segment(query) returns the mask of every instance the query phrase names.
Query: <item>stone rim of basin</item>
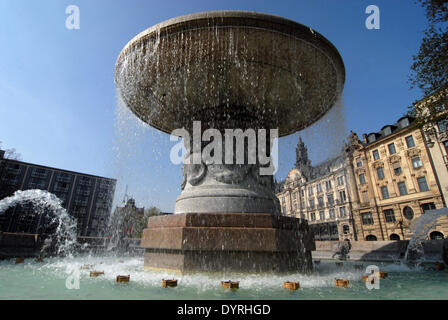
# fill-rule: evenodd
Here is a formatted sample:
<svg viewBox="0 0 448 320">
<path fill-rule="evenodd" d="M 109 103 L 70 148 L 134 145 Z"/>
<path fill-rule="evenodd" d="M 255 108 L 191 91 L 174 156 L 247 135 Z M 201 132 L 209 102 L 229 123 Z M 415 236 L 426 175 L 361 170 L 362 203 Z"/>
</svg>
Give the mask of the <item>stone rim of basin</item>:
<svg viewBox="0 0 448 320">
<path fill-rule="evenodd" d="M 331 42 L 313 29 L 291 20 L 269 14 L 245 11 L 211 11 L 185 15 L 167 20 L 145 30 L 128 42 L 121 52 L 116 62 L 115 83 L 120 97 L 138 118 L 159 130 L 168 133 L 181 127 L 189 128 L 191 120 L 200 120 L 210 127 L 219 129 L 226 126 L 215 119 L 220 112 L 230 114 L 235 118 L 252 119 L 251 127 L 279 129 L 279 136 L 289 135 L 310 125 L 325 115 L 340 96 L 345 82 L 345 67 L 339 52 Z M 225 36 L 203 39 L 204 34 L 218 29 L 222 32 L 243 36 L 248 50 L 244 54 L 237 50 L 232 54 L 248 65 L 245 77 L 251 80 L 260 81 L 250 95 L 250 85 L 241 80 L 239 67 L 235 67 L 232 55 L 227 56 L 227 51 L 211 48 L 214 42 L 224 41 Z M 203 47 L 204 52 L 196 66 L 191 61 L 175 60 L 186 50 L 176 38 L 179 33 L 189 31 Z M 217 63 L 227 82 L 217 79 L 216 84 L 205 80 L 206 75 L 216 73 Z M 209 85 L 210 97 L 204 98 L 206 90 L 198 84 Z M 283 49 L 269 51 L 265 49 L 274 43 Z M 173 79 L 182 78 L 178 87 L 172 85 Z M 227 94 L 227 105 L 220 100 L 223 93 Z M 204 72 L 188 72 L 182 70 L 190 69 L 198 71 L 205 67 Z M 263 46 L 258 39 L 269 38 Z M 157 56 L 157 67 L 152 60 L 152 56 Z M 144 54 L 144 62 L 135 60 Z M 175 68 L 169 69 L 168 65 L 177 64 Z M 166 41 L 164 45 L 159 46 L 160 41 Z M 180 84 L 188 82 L 188 88 Z M 207 58 L 213 50 L 213 57 Z"/>
</svg>

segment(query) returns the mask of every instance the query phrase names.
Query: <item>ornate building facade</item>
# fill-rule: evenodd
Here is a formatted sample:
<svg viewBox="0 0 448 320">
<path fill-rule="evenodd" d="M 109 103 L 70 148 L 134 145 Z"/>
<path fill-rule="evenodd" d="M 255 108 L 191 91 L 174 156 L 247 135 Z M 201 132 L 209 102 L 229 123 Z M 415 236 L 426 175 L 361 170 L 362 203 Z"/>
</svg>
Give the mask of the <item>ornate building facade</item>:
<svg viewBox="0 0 448 320">
<path fill-rule="evenodd" d="M 315 166 L 311 165 L 305 144 L 300 138 L 296 150 L 296 161 L 295 168 L 290 171 L 284 181 L 277 185 L 276 194 L 280 202 L 282 214 L 308 220 L 310 227 L 313 231 L 316 240 L 342 240 L 346 239 L 357 240 L 356 232 L 352 215 L 352 198 L 350 184 L 350 161 L 345 151 L 338 156 Z"/>
<path fill-rule="evenodd" d="M 427 119 L 431 117 L 426 117 L 428 109 L 432 109 L 437 116 L 433 121 L 427 121 L 422 126 L 425 142 L 428 148 L 428 151 L 431 157 L 436 176 L 443 198 L 445 206 L 447 205 L 448 201 L 448 89 L 443 89 L 419 101 L 415 105 L 415 110 L 418 115 L 422 115 L 421 119 Z"/>
<path fill-rule="evenodd" d="M 359 240 L 409 240 L 412 235 L 410 228 L 412 221 L 421 216 L 427 210 L 444 207 L 444 203 L 440 186 L 422 129 L 412 125 L 414 118 L 406 116 L 401 118 L 394 124 L 384 126 L 380 131 L 363 135 L 363 142 L 359 141 L 356 134 L 352 133 L 350 139 L 351 158 L 355 184 L 353 207 L 356 229 Z M 428 236 L 434 239 L 448 235 L 448 219 L 442 217 Z"/>
</svg>

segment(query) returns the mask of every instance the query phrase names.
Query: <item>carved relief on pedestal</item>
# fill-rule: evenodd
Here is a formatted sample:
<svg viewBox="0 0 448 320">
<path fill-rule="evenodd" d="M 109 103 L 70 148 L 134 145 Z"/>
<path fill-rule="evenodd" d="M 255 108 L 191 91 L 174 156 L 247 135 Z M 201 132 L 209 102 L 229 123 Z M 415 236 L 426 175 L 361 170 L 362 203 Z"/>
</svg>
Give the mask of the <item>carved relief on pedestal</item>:
<svg viewBox="0 0 448 320">
<path fill-rule="evenodd" d="M 183 177 L 181 188 L 183 191 L 187 185 L 196 186 L 205 184 L 210 185 L 218 185 L 222 183 L 230 185 L 241 185 L 243 189 L 247 189 L 247 184 L 251 185 L 251 189 L 261 188 L 265 194 L 271 194 L 275 198 L 273 175 L 260 175 L 260 168 L 269 167 L 270 163 L 265 165 L 255 164 L 233 164 L 217 163 L 211 159 L 205 163 L 202 159 L 200 154 L 190 153 L 185 158 L 182 169 Z M 194 159 L 198 162 L 199 158 L 201 163 L 194 163 Z M 247 160 L 247 150 L 245 150 L 246 158 Z M 236 158 L 234 158 L 234 163 L 236 162 Z"/>
<path fill-rule="evenodd" d="M 246 178 L 248 174 L 251 170 L 254 165 L 224 164 L 209 164 L 207 168 L 213 178 L 217 181 L 228 184 L 238 184 L 242 182 Z"/>
<path fill-rule="evenodd" d="M 186 156 L 182 169 L 183 176 L 183 180 L 181 186 L 182 191 L 185 187 L 187 182 L 194 186 L 194 185 L 198 185 L 203 179 L 205 177 L 207 168 L 206 167 L 202 161 L 202 159 L 200 164 L 194 164 L 193 161 L 193 154 L 189 154 L 191 155 Z"/>
</svg>

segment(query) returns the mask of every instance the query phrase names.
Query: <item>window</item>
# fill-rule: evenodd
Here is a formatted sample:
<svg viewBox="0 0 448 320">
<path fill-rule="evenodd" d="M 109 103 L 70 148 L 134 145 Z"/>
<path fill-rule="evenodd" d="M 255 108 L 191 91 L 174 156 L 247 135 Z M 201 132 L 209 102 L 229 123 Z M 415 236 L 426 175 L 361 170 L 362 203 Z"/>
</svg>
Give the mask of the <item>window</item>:
<svg viewBox="0 0 448 320">
<path fill-rule="evenodd" d="M 31 176 L 34 177 L 39 178 L 43 178 L 43 179 L 47 177 L 48 173 L 49 172 L 45 169 L 41 168 L 33 168 L 33 170 Z"/>
<path fill-rule="evenodd" d="M 420 158 L 421 157 L 418 156 L 414 157 L 411 159 L 413 167 L 415 168 L 419 168 L 422 167 L 422 163 Z"/>
<path fill-rule="evenodd" d="M 386 223 L 395 223 L 396 221 L 393 209 L 387 209 L 383 211 Z"/>
<path fill-rule="evenodd" d="M 377 241 L 377 237 L 374 235 L 370 235 L 366 236 L 366 241 Z"/>
<path fill-rule="evenodd" d="M 297 204 L 295 201 L 294 203 L 293 207 L 294 205 L 294 209 L 296 212 L 297 208 Z"/>
<path fill-rule="evenodd" d="M 311 221 L 315 221 L 316 217 L 315 218 L 315 213 L 314 212 L 310 214 L 310 219 Z"/>
<path fill-rule="evenodd" d="M 282 207 L 283 216 L 284 215 L 286 215 L 286 207 Z"/>
<path fill-rule="evenodd" d="M 324 211 L 320 211 L 319 214 L 320 220 L 325 220 L 325 216 Z"/>
<path fill-rule="evenodd" d="M 317 184 L 316 187 L 317 193 L 318 193 L 322 192 L 322 188 L 321 184 Z"/>
<path fill-rule="evenodd" d="M 343 176 L 339 176 L 338 178 L 337 176 L 337 182 L 338 186 L 344 185 L 344 178 Z"/>
<path fill-rule="evenodd" d="M 340 207 L 339 209 L 340 217 L 342 218 L 346 217 L 346 210 L 345 205 L 344 207 Z"/>
<path fill-rule="evenodd" d="M 406 219 L 411 220 L 412 220 L 414 216 L 414 213 L 411 207 L 407 206 L 403 209 L 403 214 Z"/>
<path fill-rule="evenodd" d="M 297 192 L 293 192 L 292 196 L 295 201 L 297 198 Z"/>
<path fill-rule="evenodd" d="M 431 202 L 432 203 L 426 203 L 421 205 L 422 212 L 424 213 L 428 210 L 432 210 L 437 208 L 436 207 L 435 204 Z"/>
<path fill-rule="evenodd" d="M 326 192 L 327 191 L 332 189 L 332 185 L 331 181 L 326 181 L 325 184 L 326 188 Z"/>
<path fill-rule="evenodd" d="M 394 174 L 397 175 L 401 174 L 402 172 L 402 170 L 400 166 L 396 167 L 394 169 Z"/>
<path fill-rule="evenodd" d="M 378 169 L 377 167 L 377 174 L 379 180 L 384 179 L 384 172 L 383 167 L 379 167 Z"/>
<path fill-rule="evenodd" d="M 396 153 L 396 149 L 394 143 L 390 143 L 392 144 L 388 144 L 388 146 L 389 154 L 391 155 Z"/>
<path fill-rule="evenodd" d="M 381 191 L 383 199 L 387 199 L 389 198 L 389 194 L 387 186 L 382 186 L 381 189 Z"/>
<path fill-rule="evenodd" d="M 406 195 L 408 194 L 405 182 L 399 182 L 398 184 L 399 192 L 401 196 Z"/>
<path fill-rule="evenodd" d="M 64 173 L 58 173 L 57 178 L 56 176 L 56 181 L 66 183 L 70 183 L 71 181 L 71 175 Z"/>
<path fill-rule="evenodd" d="M 333 194 L 329 194 L 327 197 L 327 198 L 329 205 L 333 205 L 334 203 L 334 198 Z"/>
<path fill-rule="evenodd" d="M 90 178 L 86 177 L 81 177 L 79 183 L 80 185 L 85 186 L 91 186 L 92 184 L 92 180 Z"/>
<path fill-rule="evenodd" d="M 363 163 L 361 159 L 357 159 L 356 163 L 357 167 L 357 168 L 362 167 Z"/>
<path fill-rule="evenodd" d="M 448 129 L 448 119 L 443 119 L 438 122 L 439 131 L 447 131 Z"/>
<path fill-rule="evenodd" d="M 310 199 L 309 202 L 310 208 L 314 208 L 315 204 L 314 203 L 314 199 Z"/>
<path fill-rule="evenodd" d="M 390 240 L 394 240 L 395 241 L 400 240 L 400 239 L 399 235 L 398 235 L 394 233 L 392 234 L 391 234 L 389 238 Z"/>
<path fill-rule="evenodd" d="M 282 200 L 282 204 L 285 204 L 285 197 L 283 195 Z"/>
<path fill-rule="evenodd" d="M 425 177 L 420 177 L 416 179 L 418 183 L 420 191 L 421 192 L 429 191 L 429 188 Z"/>
<path fill-rule="evenodd" d="M 444 235 L 440 232 L 436 231 L 434 231 L 430 233 L 430 239 L 433 240 L 442 240 L 444 239 Z"/>
<path fill-rule="evenodd" d="M 368 203 L 369 201 L 368 191 L 363 191 L 362 194 L 362 202 L 364 203 Z"/>
<path fill-rule="evenodd" d="M 410 148 L 415 146 L 415 143 L 412 135 L 408 136 L 405 139 L 407 147 Z"/>
<path fill-rule="evenodd" d="M 308 193 L 309 195 L 313 195 L 313 189 L 311 185 L 309 188 L 308 186 Z"/>
<path fill-rule="evenodd" d="M 319 197 L 318 200 L 318 205 L 319 207 L 323 207 L 324 205 L 323 197 Z"/>
<path fill-rule="evenodd" d="M 344 191 L 340 191 L 339 193 L 339 197 L 341 202 L 342 203 L 346 201 L 346 194 L 345 189 Z"/>
<path fill-rule="evenodd" d="M 359 180 L 360 184 L 365 184 L 366 182 L 365 178 L 365 174 L 363 173 L 361 174 L 359 174 Z"/>
<path fill-rule="evenodd" d="M 407 118 L 403 118 L 402 121 L 401 119 L 399 124 L 401 128 L 403 128 L 407 126 L 409 126 L 409 119 Z"/>
<path fill-rule="evenodd" d="M 373 217 L 371 212 L 366 212 L 368 213 L 363 213 L 361 214 L 362 218 L 362 221 L 363 225 L 373 225 L 374 223 Z"/>
<path fill-rule="evenodd" d="M 343 233 L 345 234 L 349 234 L 350 230 L 349 226 L 347 225 L 343 225 Z"/>
<path fill-rule="evenodd" d="M 374 160 L 379 160 L 380 157 L 379 154 L 378 150 L 374 150 L 372 153 Z"/>
<path fill-rule="evenodd" d="M 329 211 L 330 219 L 335 219 L 336 218 L 335 211 L 334 209 L 330 209 Z"/>
<path fill-rule="evenodd" d="M 385 127 L 383 131 L 384 135 L 389 135 L 393 132 L 392 131 L 390 126 L 386 127 Z"/>
</svg>

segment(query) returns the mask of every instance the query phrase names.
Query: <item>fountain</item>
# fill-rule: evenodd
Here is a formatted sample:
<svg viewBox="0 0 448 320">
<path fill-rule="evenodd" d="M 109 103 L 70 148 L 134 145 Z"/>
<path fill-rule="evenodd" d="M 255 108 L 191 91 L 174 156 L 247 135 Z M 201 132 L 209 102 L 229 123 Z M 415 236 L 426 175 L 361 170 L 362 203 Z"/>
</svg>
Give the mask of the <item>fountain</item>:
<svg viewBox="0 0 448 320">
<path fill-rule="evenodd" d="M 116 62 L 115 81 L 119 97 L 137 117 L 151 126 L 164 132 L 177 134 L 181 128 L 193 138 L 193 142 L 183 136 L 187 155 L 182 169 L 183 175 L 182 191 L 176 202 L 173 216 L 151 217 L 143 234 L 141 245 L 145 248 L 145 268 L 175 270 L 183 272 L 194 271 L 292 271 L 307 272 L 312 269 L 311 251 L 315 249 L 313 237 L 306 220 L 282 216 L 278 200 L 275 196 L 272 172 L 263 174 L 273 166 L 259 158 L 252 162 L 248 160 L 253 152 L 270 157 L 275 136 L 285 136 L 307 127 L 322 117 L 334 104 L 342 92 L 345 76 L 343 62 L 336 48 L 320 34 L 308 27 L 280 17 L 259 13 L 236 11 L 212 11 L 173 18 L 145 30 L 130 41 L 121 52 Z M 210 137 L 208 129 L 214 129 L 227 138 L 229 129 L 240 129 L 247 133 L 252 129 L 259 134 L 264 129 L 275 133 L 264 139 L 258 137 L 256 146 L 244 140 L 235 146 Z M 244 146 L 244 162 L 218 156 L 211 159 L 203 159 L 204 152 L 212 146 L 224 152 Z"/>
<path fill-rule="evenodd" d="M 445 208 L 438 209 L 428 210 L 422 215 L 420 217 L 413 221 L 410 227 L 411 231 L 413 234 L 410 240 L 405 253 L 404 259 L 404 263 L 411 265 L 418 265 L 424 262 L 425 258 L 425 254 L 422 243 L 421 241 L 426 239 L 430 230 L 434 229 L 438 221 L 442 217 L 448 217 L 448 209 Z"/>
<path fill-rule="evenodd" d="M 55 253 L 61 255 L 70 254 L 76 243 L 76 228 L 77 228 L 75 219 L 69 215 L 62 205 L 62 201 L 56 196 L 48 191 L 37 189 L 31 189 L 27 190 L 18 190 L 11 196 L 0 200 L 0 215 L 3 214 L 6 210 L 19 204 L 31 203 L 33 206 L 33 214 L 40 216 L 50 216 L 51 218 L 47 225 L 58 224 L 54 233 L 55 237 L 50 243 L 46 244 L 43 249 L 52 250 L 55 248 Z"/>
</svg>

